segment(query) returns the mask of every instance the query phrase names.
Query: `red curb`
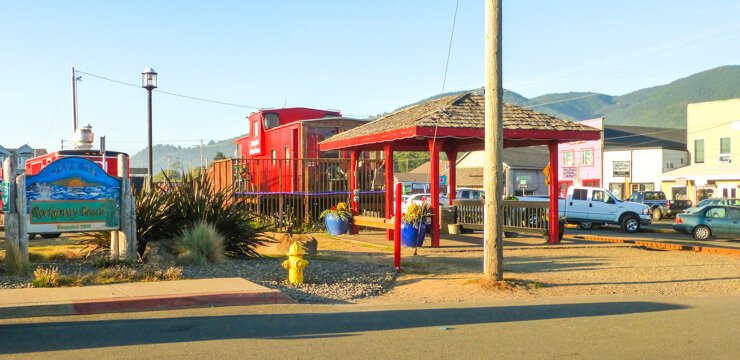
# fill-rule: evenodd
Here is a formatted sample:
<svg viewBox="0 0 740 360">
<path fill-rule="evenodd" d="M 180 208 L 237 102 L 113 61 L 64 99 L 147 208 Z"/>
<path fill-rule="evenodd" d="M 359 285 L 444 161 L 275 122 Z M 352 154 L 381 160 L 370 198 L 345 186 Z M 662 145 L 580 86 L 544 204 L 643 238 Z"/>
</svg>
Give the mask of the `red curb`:
<svg viewBox="0 0 740 360">
<path fill-rule="evenodd" d="M 740 256 L 740 249 L 732 249 L 685 245 L 662 243 L 638 240 L 629 240 L 613 238 L 605 238 L 588 235 L 577 235 L 573 238 L 581 238 L 587 240 L 618 243 L 633 244 L 638 246 L 642 246 L 650 248 L 678 251 L 691 251 L 711 254 Z"/>
<path fill-rule="evenodd" d="M 271 304 L 296 304 L 295 300 L 276 290 L 269 291 L 220 293 L 154 297 L 121 298 L 80 301 L 73 302 L 74 313 L 79 314 L 88 314 L 135 311 L 150 311 L 200 307 L 215 306 Z"/>
</svg>

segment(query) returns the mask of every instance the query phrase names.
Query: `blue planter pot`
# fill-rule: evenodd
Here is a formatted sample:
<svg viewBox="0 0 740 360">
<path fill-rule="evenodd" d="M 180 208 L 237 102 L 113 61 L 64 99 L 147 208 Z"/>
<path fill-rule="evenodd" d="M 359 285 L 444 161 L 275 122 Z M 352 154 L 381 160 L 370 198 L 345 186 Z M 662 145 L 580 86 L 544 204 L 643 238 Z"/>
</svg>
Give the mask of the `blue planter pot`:
<svg viewBox="0 0 740 360">
<path fill-rule="evenodd" d="M 419 247 L 423 245 L 425 234 L 426 236 L 426 223 L 422 222 L 419 226 L 419 228 L 415 228 L 412 224 L 405 222 L 401 222 L 401 247 Z"/>
<path fill-rule="evenodd" d="M 343 221 L 341 217 L 331 214 L 325 215 L 325 224 L 330 235 L 334 235 L 333 236 L 345 234 L 348 232 L 349 226 L 349 219 Z"/>
</svg>

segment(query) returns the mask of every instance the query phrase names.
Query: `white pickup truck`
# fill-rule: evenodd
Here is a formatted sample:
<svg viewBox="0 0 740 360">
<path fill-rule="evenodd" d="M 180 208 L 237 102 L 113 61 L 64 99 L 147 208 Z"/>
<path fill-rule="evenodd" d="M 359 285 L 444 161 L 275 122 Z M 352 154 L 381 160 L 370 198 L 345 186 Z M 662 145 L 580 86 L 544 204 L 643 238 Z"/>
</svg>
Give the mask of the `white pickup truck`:
<svg viewBox="0 0 740 360">
<path fill-rule="evenodd" d="M 588 187 L 569 187 L 566 198 L 559 201 L 559 214 L 569 223 L 579 224 L 582 229 L 591 229 L 594 225 L 609 224 L 620 225 L 624 231 L 632 233 L 639 231 L 641 225 L 651 225 L 650 208 L 643 204 L 621 201 L 607 189 Z"/>
<path fill-rule="evenodd" d="M 622 201 L 606 189 L 590 187 L 574 187 L 569 188 L 565 198 L 559 198 L 559 214 L 560 218 L 571 224 L 577 224 L 584 229 L 590 229 L 601 224 L 612 224 L 619 225 L 625 231 L 631 233 L 639 231 L 641 225 L 651 225 L 650 208 L 642 204 Z M 548 196 L 528 196 L 517 198 L 521 201 L 550 201 Z"/>
</svg>

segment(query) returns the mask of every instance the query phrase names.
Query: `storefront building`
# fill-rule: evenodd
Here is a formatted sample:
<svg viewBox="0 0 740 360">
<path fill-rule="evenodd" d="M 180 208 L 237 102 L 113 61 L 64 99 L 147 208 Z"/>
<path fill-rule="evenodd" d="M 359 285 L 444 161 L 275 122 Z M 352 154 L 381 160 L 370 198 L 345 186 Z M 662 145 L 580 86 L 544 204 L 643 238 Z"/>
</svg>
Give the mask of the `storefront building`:
<svg viewBox="0 0 740 360">
<path fill-rule="evenodd" d="M 727 100 L 690 104 L 687 108 L 687 145 L 690 156 L 691 165 L 687 167 L 665 173 L 657 179 L 661 181 L 661 189 L 673 199 L 685 197 L 696 203 L 706 198 L 713 197 L 737 198 L 740 184 L 740 155 L 734 155 L 740 147 L 740 99 Z"/>
</svg>

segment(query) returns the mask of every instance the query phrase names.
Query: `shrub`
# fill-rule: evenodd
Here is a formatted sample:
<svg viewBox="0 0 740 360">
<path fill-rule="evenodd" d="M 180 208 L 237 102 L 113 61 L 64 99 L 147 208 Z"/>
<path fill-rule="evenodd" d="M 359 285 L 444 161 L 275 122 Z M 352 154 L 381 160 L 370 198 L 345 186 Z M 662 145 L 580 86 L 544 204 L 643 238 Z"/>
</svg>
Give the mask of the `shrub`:
<svg viewBox="0 0 740 360">
<path fill-rule="evenodd" d="M 182 235 L 175 239 L 172 246 L 175 253 L 178 254 L 178 263 L 185 264 L 194 264 L 203 265 L 209 262 L 220 263 L 225 260 L 224 245 L 224 237 L 211 225 L 204 222 L 200 222 L 191 228 L 185 230 Z"/>
<path fill-rule="evenodd" d="M 213 226 L 224 238 L 224 248 L 227 255 L 237 257 L 260 257 L 255 248 L 264 242 L 255 238 L 258 230 L 252 224 L 256 221 L 256 217 L 237 201 L 233 201 L 233 188 L 228 188 L 217 191 L 210 180 L 210 175 L 206 174 L 196 177 L 189 174 L 183 177 L 182 181 L 176 183 L 167 178 L 167 185 L 170 190 L 170 201 L 168 205 L 166 218 L 169 223 L 177 225 L 177 230 L 168 229 L 175 237 L 180 235 L 183 229 L 187 229 L 201 222 L 205 222 Z"/>
<path fill-rule="evenodd" d="M 148 241 L 154 241 L 171 238 L 177 235 L 182 225 L 175 220 L 170 218 L 173 192 L 165 190 L 159 187 L 156 187 L 150 191 L 143 190 L 137 194 L 135 199 L 138 252 L 141 256 L 145 250 Z"/>
<path fill-rule="evenodd" d="M 79 284 L 79 279 L 72 276 L 61 275 L 56 267 L 50 268 L 39 268 L 34 271 L 34 279 L 32 282 L 33 286 L 39 288 L 44 287 L 75 286 Z"/>
</svg>

